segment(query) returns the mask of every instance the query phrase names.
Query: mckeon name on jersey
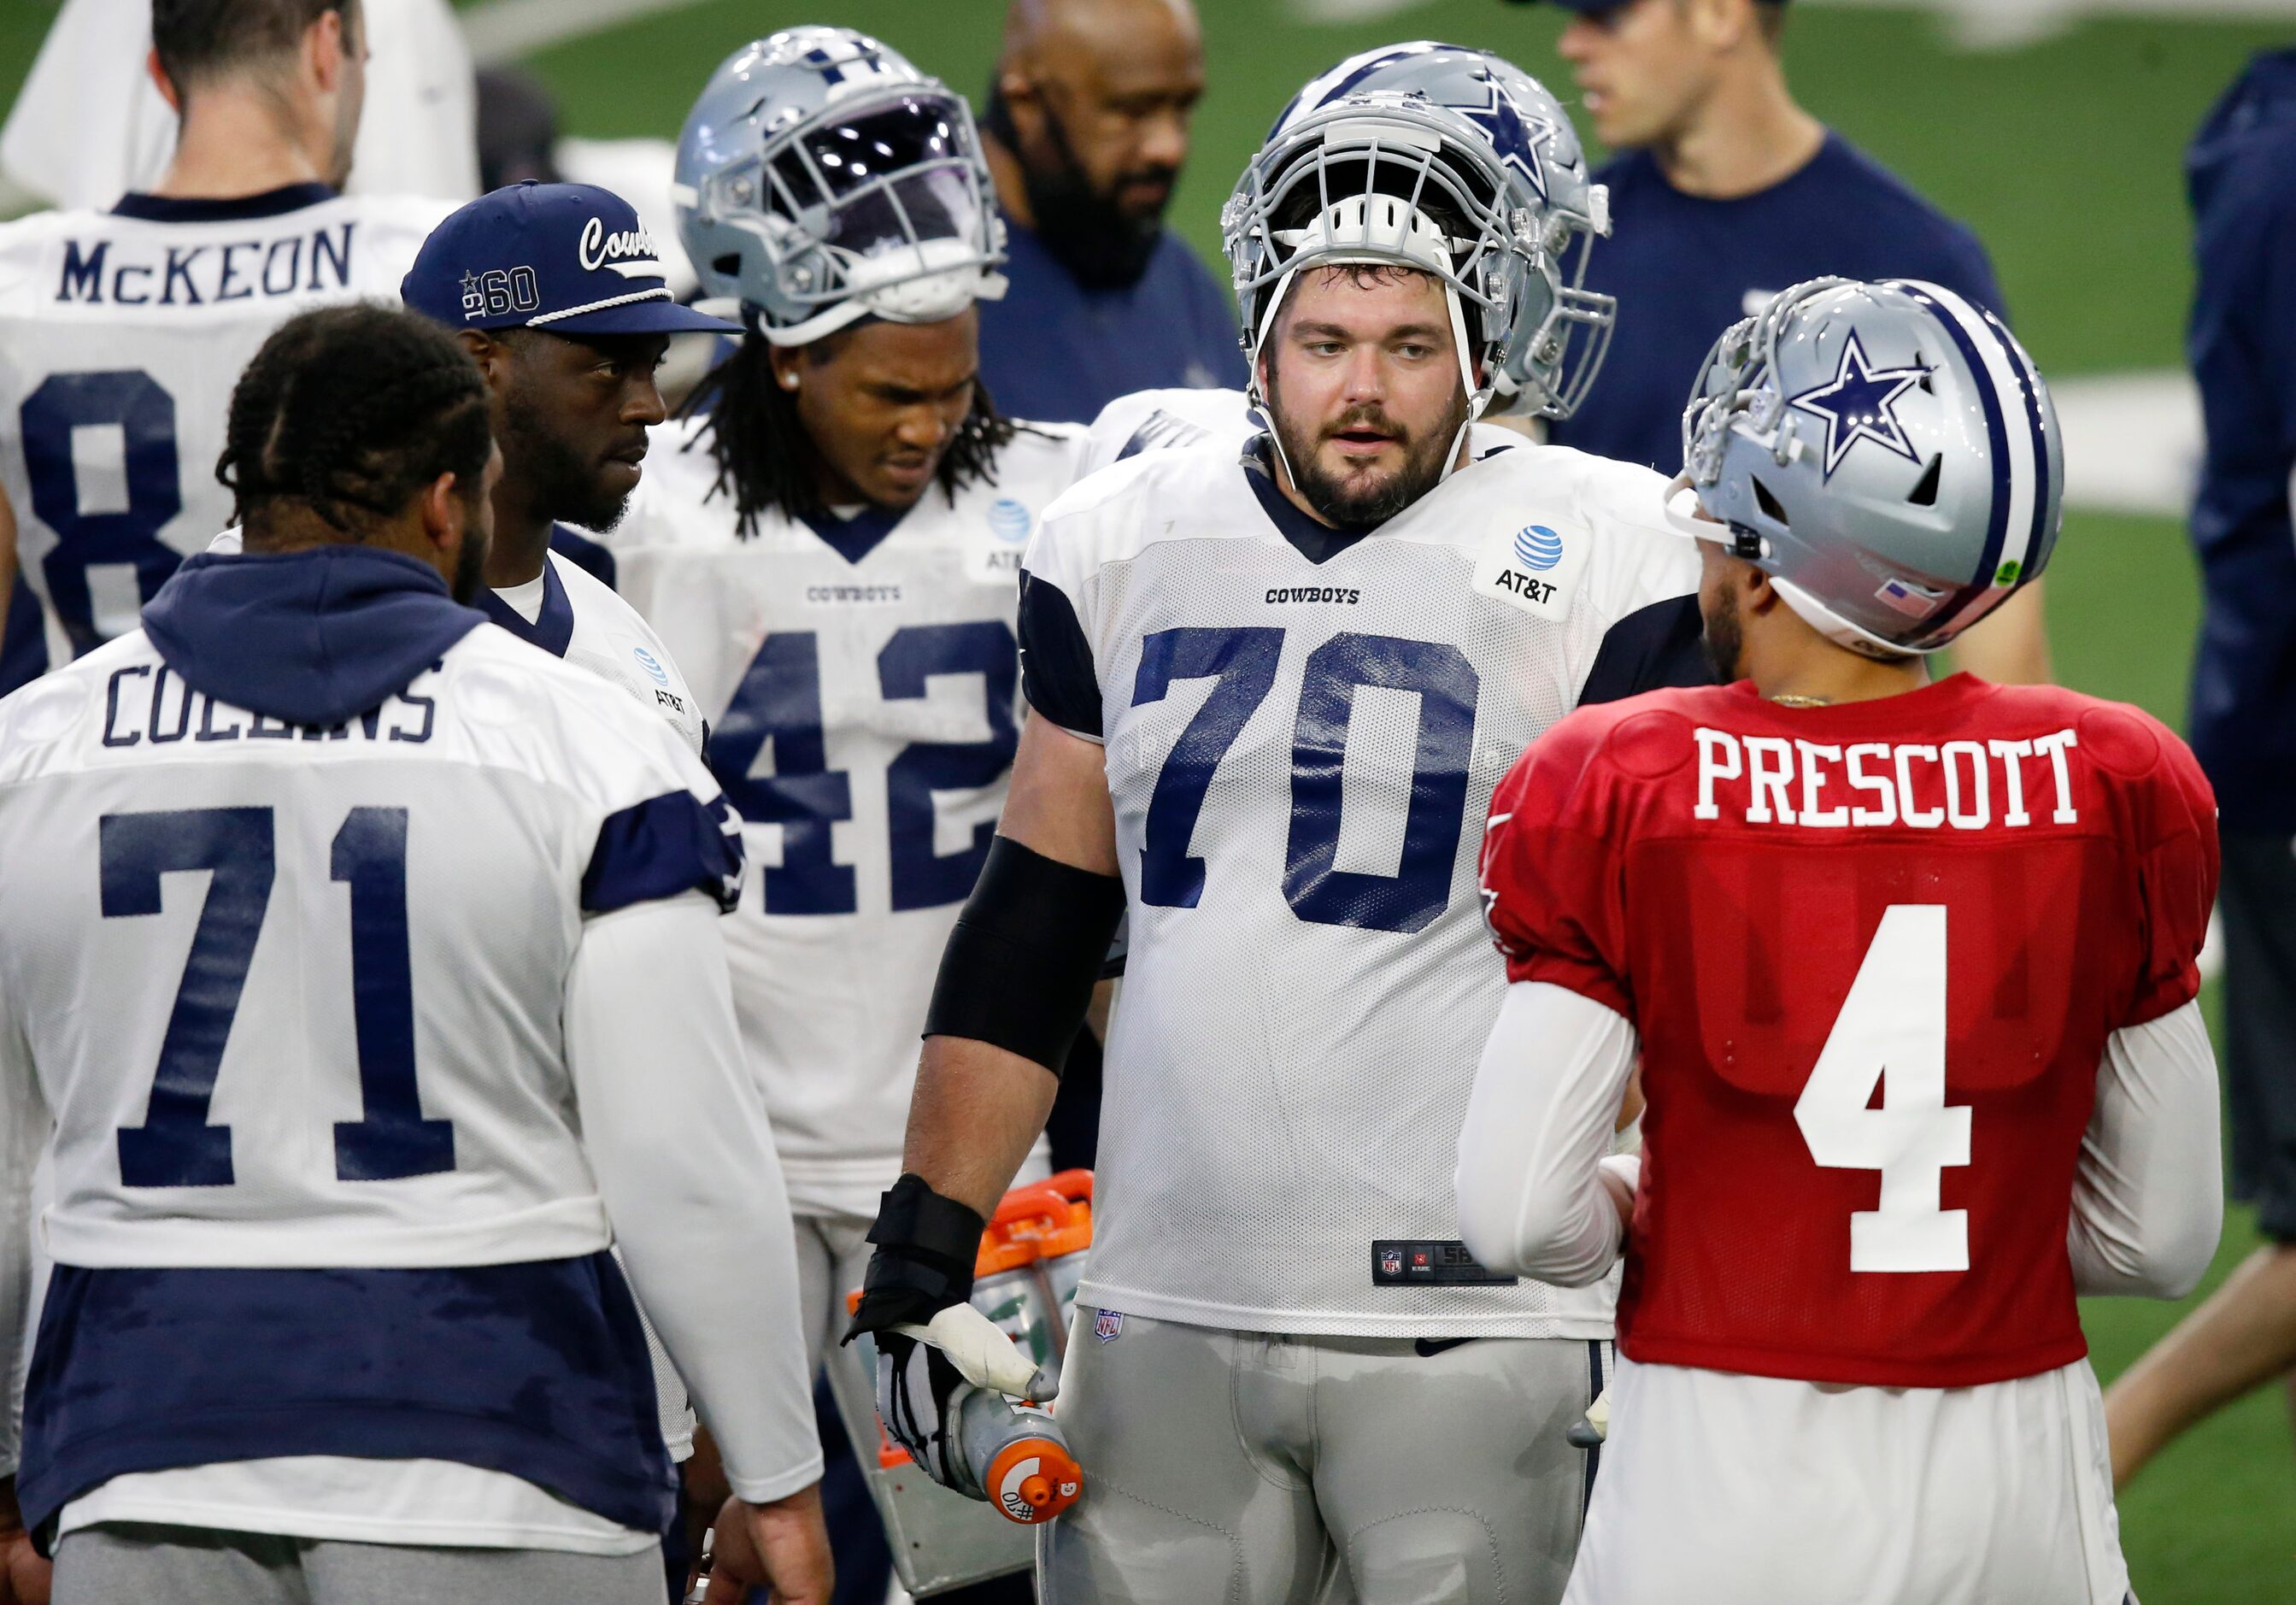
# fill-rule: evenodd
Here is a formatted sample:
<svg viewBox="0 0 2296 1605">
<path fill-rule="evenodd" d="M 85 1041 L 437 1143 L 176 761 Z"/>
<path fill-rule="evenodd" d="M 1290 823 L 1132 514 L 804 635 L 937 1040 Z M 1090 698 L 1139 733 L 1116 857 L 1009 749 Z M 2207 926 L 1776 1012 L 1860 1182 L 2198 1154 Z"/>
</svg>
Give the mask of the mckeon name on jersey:
<svg viewBox="0 0 2296 1605">
<path fill-rule="evenodd" d="M 313 306 L 362 298 L 397 301 L 398 284 L 444 204 L 409 197 L 337 197 L 323 185 L 307 183 L 230 202 L 127 195 L 111 213 L 49 212 L 0 226 L 0 483 L 18 519 L 20 570 L 46 612 L 50 663 L 59 664 L 135 627 L 136 613 L 182 561 L 232 522 L 232 494 L 215 479 L 233 390 L 245 366 L 277 325 Z"/>
<path fill-rule="evenodd" d="M 607 1255 L 609 1219 L 579 1132 L 564 1018 L 569 970 L 588 918 L 698 889 L 728 901 L 740 868 L 732 819 L 718 787 L 670 730 L 594 677 L 555 663 L 445 601 L 383 599 L 356 630 L 324 637 L 294 609 L 325 597 L 404 589 L 411 558 L 345 547 L 285 557 L 196 557 L 137 630 L 0 704 L 0 994 L 7 1002 L 0 1075 L 36 1082 L 53 1121 L 54 1202 L 44 1219 L 54 1271 L 28 1394 L 22 1500 L 35 1520 L 136 1479 L 163 1506 L 201 1498 L 301 1511 L 276 1531 L 373 1537 L 311 1513 L 337 1488 L 360 1513 L 457 1526 L 470 1503 L 497 1513 L 510 1537 L 403 1536 L 397 1541 L 602 1546 L 660 1531 L 670 1501 L 636 1308 Z M 335 1474 L 325 1481 L 249 1478 L 258 1465 L 316 1455 Z M 292 722 L 337 680 L 356 680 L 340 722 Z M 231 1359 L 234 1321 L 270 1333 L 255 1370 Z M 199 621 L 169 602 L 199 578 L 226 592 Z M 261 625 L 262 652 L 234 644 L 250 617 Z M 208 1467 L 222 1466 L 229 1493 L 198 1492 Z M 266 575 L 303 588 L 266 601 Z M 275 676 L 331 684 L 307 695 Z M 134 1507 L 105 1519 L 168 1519 Z"/>
<path fill-rule="evenodd" d="M 800 522 L 767 512 L 753 538 L 737 537 L 732 500 L 711 490 L 716 467 L 690 424 L 660 430 L 628 517 L 606 539 L 617 556 L 619 587 L 676 656 L 711 726 L 709 763 L 741 816 L 755 868 L 726 928 L 745 1044 L 764 1082 L 794 1207 L 800 1213 L 868 1215 L 896 1177 L 927 1001 L 946 938 L 977 877 L 1004 797 L 1018 729 L 1017 650 L 1012 624 L 1021 550 L 1046 506 L 1073 481 L 1080 430 L 1024 424 L 997 456 L 995 478 L 947 498 L 937 484 L 904 514 L 873 509 Z"/>
<path fill-rule="evenodd" d="M 1026 557 L 1021 626 L 1027 693 L 1037 713 L 1104 746 L 1132 926 L 1127 988 L 1109 1045 L 1097 1230 L 1085 1302 L 1196 1325 L 1304 1333 L 1603 1338 L 1610 1332 L 1609 1289 L 1563 1292 L 1485 1273 L 1460 1249 L 1448 1178 L 1472 1074 L 1504 988 L 1477 956 L 1484 939 L 1474 878 L 1481 819 L 1494 786 L 1530 740 L 1571 709 L 1612 624 L 1695 583 L 1695 556 L 1661 523 L 1661 482 L 1651 473 L 1508 437 L 1375 532 L 1349 536 L 1313 523 L 1280 495 L 1259 455 L 1206 447 L 1148 452 L 1081 482 L 1049 512 Z"/>
</svg>

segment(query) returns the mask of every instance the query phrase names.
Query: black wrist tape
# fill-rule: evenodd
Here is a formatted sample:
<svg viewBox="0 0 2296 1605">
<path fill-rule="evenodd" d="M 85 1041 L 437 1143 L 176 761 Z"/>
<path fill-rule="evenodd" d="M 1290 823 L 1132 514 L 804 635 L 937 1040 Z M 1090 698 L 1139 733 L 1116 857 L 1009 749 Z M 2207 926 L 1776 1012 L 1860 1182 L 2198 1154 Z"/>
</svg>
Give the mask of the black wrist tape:
<svg viewBox="0 0 2296 1605">
<path fill-rule="evenodd" d="M 881 1208 L 866 1239 L 878 1246 L 865 1276 L 864 1295 L 846 1338 L 906 1321 L 926 1322 L 939 1311 L 970 1298 L 980 1237 L 986 1226 L 982 1217 L 965 1205 L 934 1191 L 920 1176 L 909 1172 L 881 1197 Z"/>
<path fill-rule="evenodd" d="M 1049 859 L 1001 835 L 993 840 L 979 880 L 954 928 L 939 967 L 923 1033 L 986 1041 L 1039 1064 L 1056 1075 L 1089 1007 L 1091 993 L 1126 906 L 1123 882 Z"/>
</svg>

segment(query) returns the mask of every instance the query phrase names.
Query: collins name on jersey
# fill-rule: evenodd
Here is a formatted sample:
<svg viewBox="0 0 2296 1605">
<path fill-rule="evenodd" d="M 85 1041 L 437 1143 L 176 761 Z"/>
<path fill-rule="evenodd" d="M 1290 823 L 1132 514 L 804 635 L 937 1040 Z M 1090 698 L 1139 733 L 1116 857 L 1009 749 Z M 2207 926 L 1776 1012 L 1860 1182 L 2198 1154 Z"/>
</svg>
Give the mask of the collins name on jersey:
<svg viewBox="0 0 2296 1605">
<path fill-rule="evenodd" d="M 233 390 L 246 365 L 276 326 L 314 306 L 363 298 L 397 301 L 399 283 L 445 204 L 402 197 L 344 197 L 311 183 L 232 202 L 128 196 L 116 211 L 44 213 L 0 226 L 0 482 L 17 517 L 20 572 L 45 607 L 51 663 L 61 663 L 135 627 L 136 613 L 182 561 L 232 522 L 232 494 L 215 479 Z"/>
<path fill-rule="evenodd" d="M 618 586 L 674 654 L 711 726 L 709 762 L 742 817 L 752 869 L 726 934 L 744 1041 L 764 1083 L 792 1201 L 799 1212 L 869 1215 L 896 1176 L 926 1005 L 946 938 L 978 874 L 1006 792 L 1020 709 L 1013 615 L 1021 551 L 1046 507 L 1072 481 L 1083 432 L 1073 426 L 1023 425 L 996 457 L 994 482 L 974 483 L 950 502 L 937 484 L 904 514 L 872 508 L 808 523 L 766 512 L 753 538 L 738 538 L 731 499 L 712 492 L 715 467 L 698 423 L 659 429 L 643 486 L 622 525 L 604 537 L 618 559 Z"/>
<path fill-rule="evenodd" d="M 1277 491 L 1258 451 L 1210 445 L 1144 452 L 1080 483 L 1054 507 L 1026 556 L 1021 624 L 1026 693 L 1037 713 L 1104 747 L 1132 928 L 1126 990 L 1109 1048 L 1100 1169 L 1103 1209 L 1086 1292 L 1092 1303 L 1164 1319 L 1254 1330 L 1394 1335 L 1608 1336 L 1609 1293 L 1513 1283 L 1459 1262 L 1449 1177 L 1472 1074 L 1504 987 L 1474 957 L 1483 935 L 1472 873 L 1489 792 L 1529 742 L 1571 709 L 1612 625 L 1695 584 L 1695 555 L 1663 525 L 1657 475 L 1507 435 L 1475 443 L 1474 461 L 1376 531 L 1350 537 L 1313 523 Z"/>
</svg>

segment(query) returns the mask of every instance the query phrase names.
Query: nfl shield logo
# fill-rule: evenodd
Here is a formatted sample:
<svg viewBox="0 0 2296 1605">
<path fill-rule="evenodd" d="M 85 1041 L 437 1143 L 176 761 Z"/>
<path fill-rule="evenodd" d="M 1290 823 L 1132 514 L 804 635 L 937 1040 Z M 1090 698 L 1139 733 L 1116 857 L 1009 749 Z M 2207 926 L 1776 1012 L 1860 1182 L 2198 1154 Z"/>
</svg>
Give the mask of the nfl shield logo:
<svg viewBox="0 0 2296 1605">
<path fill-rule="evenodd" d="M 1095 1328 L 1095 1336 L 1103 1345 L 1119 1337 L 1124 1318 L 1120 1313 L 1102 1308 L 1097 1312 Z"/>
<path fill-rule="evenodd" d="M 1403 1268 L 1403 1256 L 1400 1248 L 1388 1247 L 1381 1250 L 1381 1269 L 1382 1274 L 1390 1276 L 1401 1275 Z"/>
</svg>

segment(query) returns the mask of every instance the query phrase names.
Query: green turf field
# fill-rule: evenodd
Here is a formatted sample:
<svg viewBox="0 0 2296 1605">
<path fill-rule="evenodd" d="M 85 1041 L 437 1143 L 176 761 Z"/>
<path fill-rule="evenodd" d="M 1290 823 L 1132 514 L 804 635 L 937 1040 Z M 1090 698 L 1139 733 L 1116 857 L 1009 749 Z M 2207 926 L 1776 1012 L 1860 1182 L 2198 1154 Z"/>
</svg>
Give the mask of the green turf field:
<svg viewBox="0 0 2296 1605">
<path fill-rule="evenodd" d="M 2190 278 L 2180 166 L 2185 140 L 2250 53 L 2287 40 L 2275 27 L 2125 19 L 2086 23 L 2041 45 L 1988 55 L 1954 52 L 1931 20 L 1918 13 L 1798 8 L 1788 36 L 1788 63 L 1806 103 L 1979 230 L 1994 253 L 2015 323 L 2046 374 L 2098 374 L 2177 366 Z M 568 132 L 596 136 L 675 135 L 685 107 L 718 60 L 748 37 L 797 21 L 836 21 L 873 30 L 970 94 L 986 84 L 1001 7 L 988 0 L 847 0 L 819 9 L 783 0 L 710 0 L 547 50 L 533 62 L 560 95 Z M 2123 1537 L 2146 1605 L 2284 1605 L 2296 1599 L 2296 1477 L 2284 1406 L 2268 1394 L 2230 1410 L 2167 1454 L 2123 1500 Z M 1273 114 L 1300 81 L 1343 54 L 1398 37 L 1436 36 L 1505 51 L 1570 99 L 1568 73 L 1550 51 L 1557 17 L 1480 0 L 1440 0 L 1378 23 L 1308 27 L 1278 0 L 1201 0 L 1209 43 L 1210 92 L 1198 121 L 1196 158 L 1175 202 L 1174 221 L 1202 251 L 1215 251 L 1218 204 Z M 2136 702 L 2179 722 L 2198 597 L 2181 527 L 2169 520 L 2075 514 L 2051 570 L 2051 623 L 2061 677 L 2076 687 Z M 2098 1370 L 2110 1379 L 2177 1318 L 2177 1307 L 2116 1301 L 2087 1312 Z M 12 95 L 50 14 L 42 0 L 0 3 L 0 103 Z M 2254 1244 L 2244 1217 L 2235 1214 L 2210 1285 Z"/>
</svg>

